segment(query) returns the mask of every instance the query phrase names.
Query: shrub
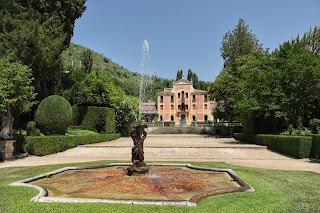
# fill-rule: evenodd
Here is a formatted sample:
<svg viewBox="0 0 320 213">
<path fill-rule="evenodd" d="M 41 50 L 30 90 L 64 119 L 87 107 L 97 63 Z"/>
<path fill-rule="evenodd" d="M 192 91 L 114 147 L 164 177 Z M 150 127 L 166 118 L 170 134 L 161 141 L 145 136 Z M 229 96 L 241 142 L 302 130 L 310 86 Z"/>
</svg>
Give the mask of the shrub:
<svg viewBox="0 0 320 213">
<path fill-rule="evenodd" d="M 68 127 L 71 122 L 72 116 L 72 109 L 70 104 L 67 100 L 60 96 L 56 95 L 52 95 L 42 100 L 38 107 L 36 112 L 35 119 L 37 125 L 41 132 L 46 135 L 64 135 Z"/>
<path fill-rule="evenodd" d="M 88 144 L 107 141 L 113 140 L 119 138 L 121 134 L 92 134 L 90 135 L 65 136 L 41 136 L 35 137 L 31 136 L 26 138 L 26 144 L 25 148 L 28 153 L 40 156 L 42 156 L 64 151 L 71 148 L 84 144 Z"/>
<path fill-rule="evenodd" d="M 304 136 L 288 136 L 278 135 L 256 134 L 248 134 L 236 133 L 233 135 L 236 140 L 240 140 L 240 141 L 261 145 L 265 145 L 269 148 L 284 154 L 290 155 L 294 157 L 301 158 L 305 158 L 310 156 L 311 149 L 312 145 L 312 137 Z"/>
<path fill-rule="evenodd" d="M 175 126 L 175 122 L 173 121 L 169 121 L 171 122 L 164 122 L 164 126 Z"/>
<path fill-rule="evenodd" d="M 311 149 L 312 143 L 312 137 L 302 136 L 287 136 L 269 135 L 268 138 L 269 141 L 268 148 L 286 154 L 299 158 L 305 158 L 310 156 Z"/>
<path fill-rule="evenodd" d="M 320 135 L 312 135 L 313 139 L 312 144 L 310 157 L 315 157 L 319 159 L 320 157 Z"/>
<path fill-rule="evenodd" d="M 73 118 L 72 117 L 73 123 L 74 125 L 81 126 L 86 129 L 101 133 L 109 133 L 107 134 L 115 133 L 115 113 L 114 109 L 106 107 L 86 106 L 74 106 L 73 108 L 72 106 L 73 116 L 72 114 Z"/>
<path fill-rule="evenodd" d="M 36 128 L 36 122 L 32 121 L 30 121 L 27 123 L 26 130 L 26 135 L 29 136 L 40 136 L 41 134 L 40 130 Z"/>
<path fill-rule="evenodd" d="M 320 133 L 320 119 L 314 118 L 310 120 L 309 123 L 309 124 L 312 134 L 316 134 Z"/>
<path fill-rule="evenodd" d="M 286 130 L 283 132 L 279 134 L 283 135 L 287 135 L 300 136 L 304 136 L 312 134 L 310 133 L 312 132 L 308 129 L 302 126 L 296 129 L 292 127 L 294 126 L 291 123 Z"/>
</svg>

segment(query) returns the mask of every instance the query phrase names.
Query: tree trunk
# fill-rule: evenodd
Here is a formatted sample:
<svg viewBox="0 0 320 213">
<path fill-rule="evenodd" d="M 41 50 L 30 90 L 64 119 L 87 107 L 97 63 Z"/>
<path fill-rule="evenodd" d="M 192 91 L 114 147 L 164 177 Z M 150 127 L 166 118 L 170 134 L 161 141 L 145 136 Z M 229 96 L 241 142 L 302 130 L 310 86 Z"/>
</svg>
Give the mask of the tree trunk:
<svg viewBox="0 0 320 213">
<path fill-rule="evenodd" d="M 7 109 L 7 110 L 4 114 L 1 120 L 0 134 L 0 138 L 5 139 L 5 140 L 8 139 L 12 138 L 13 132 L 13 124 L 14 120 L 13 115 L 12 115 L 10 106 L 8 104 Z"/>
</svg>

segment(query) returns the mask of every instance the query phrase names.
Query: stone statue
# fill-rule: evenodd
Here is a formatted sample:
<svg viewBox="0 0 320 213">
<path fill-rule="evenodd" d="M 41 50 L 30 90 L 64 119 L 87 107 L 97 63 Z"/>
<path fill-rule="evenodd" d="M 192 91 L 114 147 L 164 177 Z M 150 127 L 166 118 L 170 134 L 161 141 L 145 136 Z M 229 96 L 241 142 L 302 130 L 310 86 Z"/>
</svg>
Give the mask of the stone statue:
<svg viewBox="0 0 320 213">
<path fill-rule="evenodd" d="M 0 123 L 0 140 L 5 140 L 12 139 L 13 137 L 13 124 L 14 120 L 13 116 L 11 112 L 11 108 L 8 106 L 6 111 L 3 116 Z"/>
<path fill-rule="evenodd" d="M 133 125 L 133 129 L 131 133 L 131 137 L 135 146 L 132 149 L 132 156 L 131 160 L 133 164 L 132 166 L 128 167 L 128 175 L 138 175 L 148 173 L 149 169 L 144 161 L 144 156 L 143 145 L 144 141 L 146 138 L 147 134 L 144 130 L 147 126 L 140 123 Z"/>
</svg>

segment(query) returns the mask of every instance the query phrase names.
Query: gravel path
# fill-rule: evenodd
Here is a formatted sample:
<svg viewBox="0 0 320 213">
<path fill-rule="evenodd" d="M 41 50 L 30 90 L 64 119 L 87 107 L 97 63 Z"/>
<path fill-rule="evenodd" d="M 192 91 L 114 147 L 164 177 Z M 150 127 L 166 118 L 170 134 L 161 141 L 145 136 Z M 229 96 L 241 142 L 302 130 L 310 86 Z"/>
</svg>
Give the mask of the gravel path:
<svg viewBox="0 0 320 213">
<path fill-rule="evenodd" d="M 144 144 L 145 160 L 147 163 L 151 161 L 182 161 L 190 163 L 195 162 L 224 162 L 236 165 L 261 168 L 289 170 L 312 171 L 320 173 L 320 163 L 313 162 L 308 159 L 295 159 L 270 151 L 263 146 L 241 143 L 231 138 L 218 138 L 195 135 L 153 135 L 149 134 Z M 0 163 L 0 168 L 7 167 L 45 165 L 54 164 L 61 164 L 93 161 L 102 160 L 122 160 L 130 162 L 131 156 L 131 149 L 133 145 L 132 139 L 123 137 L 113 141 L 87 145 L 84 145 L 59 153 L 41 157 L 35 156 L 30 156 L 26 158 L 12 161 L 8 161 Z"/>
</svg>

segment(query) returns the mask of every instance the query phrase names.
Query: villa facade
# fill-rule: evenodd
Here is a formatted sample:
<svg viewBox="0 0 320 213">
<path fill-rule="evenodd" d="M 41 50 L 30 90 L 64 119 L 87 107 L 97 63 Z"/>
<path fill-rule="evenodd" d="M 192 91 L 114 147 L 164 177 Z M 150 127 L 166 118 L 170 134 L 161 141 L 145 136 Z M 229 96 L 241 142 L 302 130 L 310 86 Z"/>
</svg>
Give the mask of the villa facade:
<svg viewBox="0 0 320 213">
<path fill-rule="evenodd" d="M 205 121 L 213 121 L 212 110 L 216 107 L 216 103 L 214 101 L 210 101 L 207 95 L 207 91 L 195 89 L 192 82 L 184 79 L 179 80 L 174 82 L 172 88 L 165 88 L 164 91 L 158 93 L 157 102 L 157 120 L 167 122 L 173 121 L 177 125 L 190 125 L 194 121 L 202 122 Z"/>
</svg>

